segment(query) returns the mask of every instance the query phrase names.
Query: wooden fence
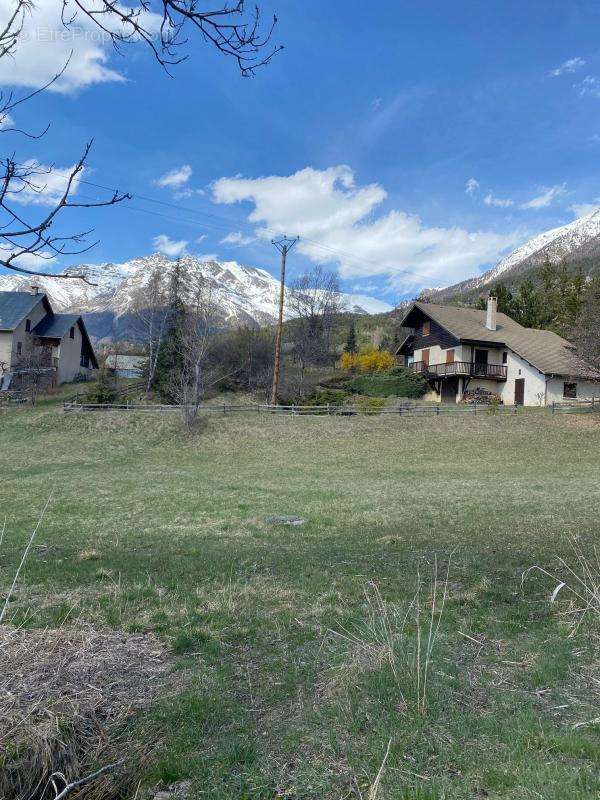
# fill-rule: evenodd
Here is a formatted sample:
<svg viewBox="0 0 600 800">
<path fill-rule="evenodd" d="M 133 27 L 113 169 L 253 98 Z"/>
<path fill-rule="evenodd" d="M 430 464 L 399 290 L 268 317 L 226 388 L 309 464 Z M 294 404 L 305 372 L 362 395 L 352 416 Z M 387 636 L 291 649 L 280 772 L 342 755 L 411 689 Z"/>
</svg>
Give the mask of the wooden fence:
<svg viewBox="0 0 600 800">
<path fill-rule="evenodd" d="M 258 415 L 269 414 L 299 416 L 377 416 L 382 415 L 405 416 L 471 416 L 479 414 L 518 414 L 518 406 L 498 406 L 493 408 L 487 404 L 458 405 L 450 404 L 420 404 L 400 406 L 392 408 L 383 408 L 355 407 L 328 405 L 313 406 L 291 405 L 244 405 L 213 404 L 200 406 L 199 412 L 223 415 L 237 414 Z M 158 412 L 181 411 L 181 406 L 177 405 L 135 403 L 128 400 L 120 403 L 106 404 L 87 403 L 75 398 L 63 401 L 64 412 L 107 411 L 137 411 Z"/>
<path fill-rule="evenodd" d="M 548 407 L 552 414 L 559 412 L 567 412 L 587 409 L 593 411 L 600 411 L 600 398 L 593 397 L 588 399 L 573 399 L 560 402 L 553 401 Z"/>
</svg>

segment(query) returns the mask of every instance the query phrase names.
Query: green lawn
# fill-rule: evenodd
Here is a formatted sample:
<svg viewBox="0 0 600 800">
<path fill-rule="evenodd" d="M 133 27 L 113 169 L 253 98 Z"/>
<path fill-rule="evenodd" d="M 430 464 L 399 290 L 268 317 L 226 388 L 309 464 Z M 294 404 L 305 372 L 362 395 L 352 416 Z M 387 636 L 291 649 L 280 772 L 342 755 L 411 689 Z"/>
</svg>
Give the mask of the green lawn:
<svg viewBox="0 0 600 800">
<path fill-rule="evenodd" d="M 127 631 L 154 631 L 167 641 L 182 682 L 177 697 L 153 704 L 146 719 L 162 744 L 145 781 L 192 779 L 195 797 L 228 800 L 280 798 L 422 800 L 437 798 L 534 798 L 575 800 L 600 796 L 600 725 L 600 705 L 597 626 L 589 619 L 569 638 L 569 593 L 547 602 L 555 583 L 536 572 L 521 586 L 521 573 L 535 563 L 556 571 L 558 555 L 572 561 L 570 537 L 578 537 L 584 553 L 592 553 L 600 514 L 600 419 L 591 415 L 552 415 L 542 410 L 509 415 L 450 418 L 299 418 L 211 417 L 201 435 L 185 437 L 175 415 L 125 414 L 65 414 L 52 406 L 0 415 L 0 523 L 7 514 L 7 532 L 0 559 L 0 589 L 8 587 L 24 543 L 52 488 L 53 497 L 37 541 L 48 548 L 30 556 L 9 615 L 11 623 L 51 627 L 84 621 Z M 415 593 L 420 579 L 421 648 L 426 648 L 431 582 L 435 560 L 442 580 L 450 559 L 448 593 L 423 693 L 423 671 L 415 667 L 418 632 Z M 302 527 L 276 526 L 265 521 L 272 514 L 297 514 L 307 520 Z"/>
</svg>

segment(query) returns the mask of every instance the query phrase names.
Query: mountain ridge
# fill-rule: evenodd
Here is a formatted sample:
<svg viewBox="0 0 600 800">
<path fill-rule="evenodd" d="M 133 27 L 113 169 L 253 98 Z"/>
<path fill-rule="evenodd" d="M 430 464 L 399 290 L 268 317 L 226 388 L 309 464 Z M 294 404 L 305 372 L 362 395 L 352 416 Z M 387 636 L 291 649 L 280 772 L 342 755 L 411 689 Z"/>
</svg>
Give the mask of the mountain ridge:
<svg viewBox="0 0 600 800">
<path fill-rule="evenodd" d="M 159 268 L 166 276 L 176 262 L 158 252 L 120 263 L 84 264 L 66 269 L 63 274 L 70 276 L 60 279 L 44 276 L 0 275 L 0 291 L 23 291 L 35 284 L 48 295 L 53 306 L 57 312 L 81 313 L 92 336 L 99 340 L 116 335 L 124 335 L 131 326 L 131 315 L 137 299 L 141 296 L 153 272 Z M 242 265 L 234 261 L 203 260 L 190 255 L 180 258 L 183 268 L 191 273 L 195 272 L 207 280 L 220 311 L 223 327 L 236 327 L 240 325 L 260 326 L 273 323 L 277 319 L 279 296 L 279 281 L 264 269 Z M 394 307 L 373 297 L 340 292 L 344 310 L 365 314 L 388 312 Z M 83 275 L 89 283 L 82 279 L 76 275 Z M 287 310 L 286 319 L 291 316 Z"/>
<path fill-rule="evenodd" d="M 487 290 L 500 280 L 510 285 L 518 282 L 547 261 L 552 264 L 585 262 L 597 259 L 600 263 L 600 209 L 567 224 L 536 235 L 498 261 L 496 265 L 480 275 L 440 289 L 430 289 L 423 292 L 422 297 L 433 302 L 443 302 L 459 297 L 463 297 Z"/>
</svg>

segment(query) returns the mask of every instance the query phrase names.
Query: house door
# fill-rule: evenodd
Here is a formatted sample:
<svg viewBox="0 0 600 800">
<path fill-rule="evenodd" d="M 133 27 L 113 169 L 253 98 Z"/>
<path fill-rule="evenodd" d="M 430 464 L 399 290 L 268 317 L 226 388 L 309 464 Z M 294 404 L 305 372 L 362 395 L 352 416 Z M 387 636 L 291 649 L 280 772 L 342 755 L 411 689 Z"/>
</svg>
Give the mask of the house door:
<svg viewBox="0 0 600 800">
<path fill-rule="evenodd" d="M 458 378 L 453 377 L 442 380 L 441 385 L 441 403 L 456 403 L 458 388 Z"/>
<path fill-rule="evenodd" d="M 446 351 L 446 362 L 447 364 L 454 363 L 455 357 L 455 353 L 454 349 L 450 349 Z"/>
<path fill-rule="evenodd" d="M 430 352 L 429 348 L 422 350 L 422 360 L 425 365 L 429 365 L 430 359 Z"/>
<path fill-rule="evenodd" d="M 488 351 L 480 349 L 475 349 L 474 358 L 474 375 L 481 375 L 485 376 L 487 374 L 488 356 Z"/>
<path fill-rule="evenodd" d="M 515 381 L 515 388 L 514 405 L 524 405 L 524 398 L 525 380 L 522 378 L 516 378 Z"/>
</svg>

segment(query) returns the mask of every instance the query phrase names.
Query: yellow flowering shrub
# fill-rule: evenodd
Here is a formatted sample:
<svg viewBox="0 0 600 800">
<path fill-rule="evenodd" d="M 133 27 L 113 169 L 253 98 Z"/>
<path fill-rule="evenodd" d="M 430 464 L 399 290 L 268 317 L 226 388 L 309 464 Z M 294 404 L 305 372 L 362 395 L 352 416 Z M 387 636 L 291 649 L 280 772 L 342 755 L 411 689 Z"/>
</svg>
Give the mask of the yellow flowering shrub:
<svg viewBox="0 0 600 800">
<path fill-rule="evenodd" d="M 358 354 L 344 352 L 341 357 L 339 365 L 344 370 L 362 374 L 369 373 L 379 373 L 388 371 L 395 366 L 395 362 L 394 358 L 390 352 L 386 350 L 378 350 L 372 347 L 368 347 L 360 350 Z"/>
</svg>

